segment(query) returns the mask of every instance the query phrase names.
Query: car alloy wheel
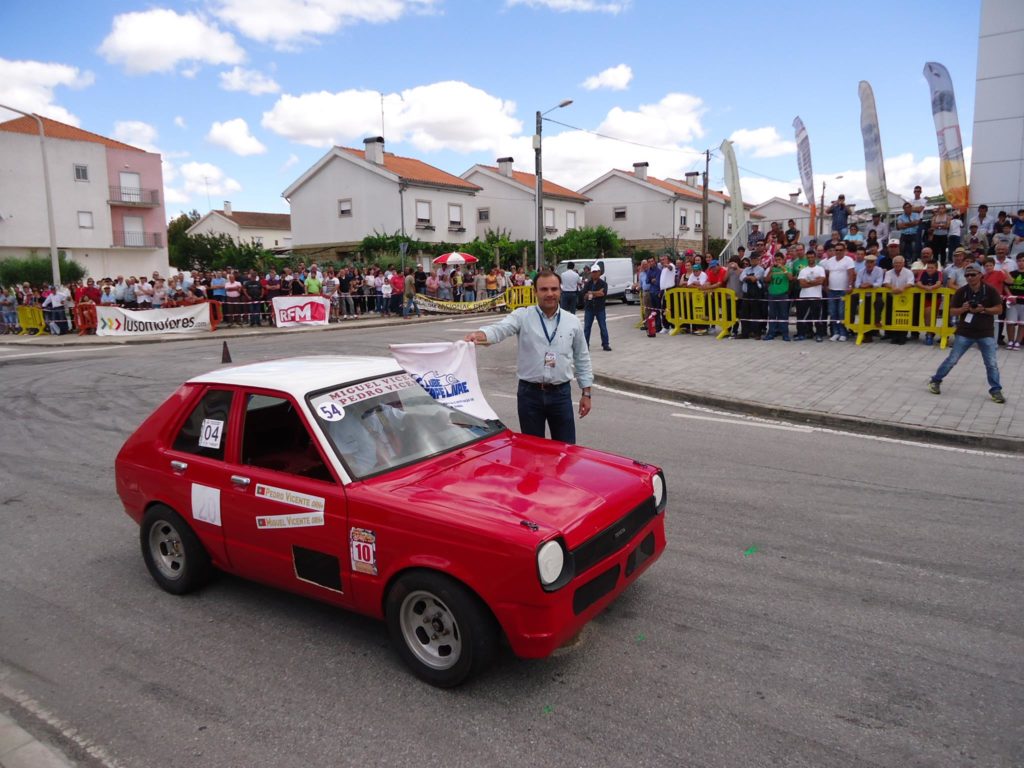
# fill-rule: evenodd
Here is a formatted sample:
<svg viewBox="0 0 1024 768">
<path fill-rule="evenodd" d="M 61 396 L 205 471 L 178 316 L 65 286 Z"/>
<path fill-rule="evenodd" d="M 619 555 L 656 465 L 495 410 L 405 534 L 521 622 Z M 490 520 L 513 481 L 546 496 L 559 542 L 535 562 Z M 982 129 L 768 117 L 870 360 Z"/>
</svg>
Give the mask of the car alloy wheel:
<svg viewBox="0 0 1024 768">
<path fill-rule="evenodd" d="M 170 580 L 177 580 L 184 574 L 185 562 L 185 554 L 181 536 L 174 526 L 165 520 L 158 520 L 150 527 L 148 539 L 150 550 L 154 565 L 163 577 Z"/>
<path fill-rule="evenodd" d="M 458 662 L 462 652 L 462 638 L 458 623 L 448 606 L 435 595 L 419 589 L 407 595 L 403 601 L 400 610 L 400 621 L 403 638 L 407 646 L 422 663 L 434 669 L 448 670 Z"/>
<path fill-rule="evenodd" d="M 194 532 L 186 522 L 170 508 L 163 505 L 154 505 L 144 515 L 140 528 L 140 542 L 144 561 L 151 575 L 161 588 L 173 594 L 186 594 L 206 584 L 210 579 L 212 568 L 210 557 Z"/>
</svg>

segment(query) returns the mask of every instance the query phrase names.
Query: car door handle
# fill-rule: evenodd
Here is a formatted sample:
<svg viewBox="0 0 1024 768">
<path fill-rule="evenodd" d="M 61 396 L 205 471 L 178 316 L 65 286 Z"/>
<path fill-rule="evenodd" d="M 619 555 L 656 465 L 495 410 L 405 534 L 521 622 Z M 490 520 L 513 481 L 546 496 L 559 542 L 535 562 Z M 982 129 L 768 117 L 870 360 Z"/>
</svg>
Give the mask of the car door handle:
<svg viewBox="0 0 1024 768">
<path fill-rule="evenodd" d="M 175 471 L 179 472 L 183 472 L 187 469 L 188 465 L 187 463 L 182 461 L 176 460 L 172 460 L 170 463 L 171 468 Z"/>
<path fill-rule="evenodd" d="M 230 479 L 233 484 L 241 488 L 247 488 L 251 482 L 250 478 L 237 475 L 232 475 Z"/>
</svg>

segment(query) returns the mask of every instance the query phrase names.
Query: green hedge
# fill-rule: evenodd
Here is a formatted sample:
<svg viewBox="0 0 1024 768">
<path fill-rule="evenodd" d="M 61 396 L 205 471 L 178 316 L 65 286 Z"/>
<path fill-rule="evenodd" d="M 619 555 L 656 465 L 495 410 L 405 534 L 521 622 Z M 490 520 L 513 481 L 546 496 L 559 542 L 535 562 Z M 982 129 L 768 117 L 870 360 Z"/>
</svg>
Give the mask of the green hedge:
<svg viewBox="0 0 1024 768">
<path fill-rule="evenodd" d="M 8 287 L 28 282 L 34 287 L 49 285 L 52 281 L 51 258 L 32 254 L 24 258 L 14 257 L 0 260 L 0 285 Z M 67 260 L 62 254 L 58 254 L 60 278 L 64 284 L 85 278 L 86 269 L 76 262 Z"/>
</svg>

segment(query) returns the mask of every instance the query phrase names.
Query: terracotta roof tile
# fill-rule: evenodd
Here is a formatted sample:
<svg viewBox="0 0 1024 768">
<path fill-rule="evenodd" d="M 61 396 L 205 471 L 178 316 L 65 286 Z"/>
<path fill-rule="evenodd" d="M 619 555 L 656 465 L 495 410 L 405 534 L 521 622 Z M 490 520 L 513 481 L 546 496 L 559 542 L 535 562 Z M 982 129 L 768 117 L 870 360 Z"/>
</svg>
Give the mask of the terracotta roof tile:
<svg viewBox="0 0 1024 768">
<path fill-rule="evenodd" d="M 581 202 L 589 202 L 590 198 L 555 183 L 544 177 L 542 181 L 544 196 L 549 197 L 561 198 Z M 533 192 L 536 185 L 536 174 L 512 170 L 512 178 Z M 499 168 L 495 166 L 487 166 L 482 167 L 496 173 L 500 174 Z"/>
<path fill-rule="evenodd" d="M 97 143 L 111 148 L 141 152 L 145 150 L 73 126 L 40 116 L 42 120 L 47 138 L 59 139 Z M 0 124 L 0 130 L 15 133 L 38 135 L 38 125 L 33 118 L 24 116 Z"/>
<path fill-rule="evenodd" d="M 691 187 L 685 184 L 677 184 L 648 175 L 646 181 L 654 185 L 662 188 L 684 197 L 696 200 L 703 200 L 702 189 Z M 709 200 L 716 200 L 720 202 L 728 203 L 732 200 L 728 195 L 709 188 Z M 635 171 L 619 171 L 635 177 Z M 750 204 L 745 204 L 746 207 L 751 207 Z"/>
<path fill-rule="evenodd" d="M 233 210 L 230 215 L 219 209 L 215 212 L 230 219 L 241 227 L 291 231 L 290 214 L 239 211 Z"/>
<path fill-rule="evenodd" d="M 397 175 L 405 181 L 462 189 L 469 191 L 480 191 L 480 187 L 419 160 L 400 156 L 385 151 L 383 165 L 385 169 Z M 343 151 L 365 160 L 365 151 L 346 147 L 338 147 Z"/>
</svg>

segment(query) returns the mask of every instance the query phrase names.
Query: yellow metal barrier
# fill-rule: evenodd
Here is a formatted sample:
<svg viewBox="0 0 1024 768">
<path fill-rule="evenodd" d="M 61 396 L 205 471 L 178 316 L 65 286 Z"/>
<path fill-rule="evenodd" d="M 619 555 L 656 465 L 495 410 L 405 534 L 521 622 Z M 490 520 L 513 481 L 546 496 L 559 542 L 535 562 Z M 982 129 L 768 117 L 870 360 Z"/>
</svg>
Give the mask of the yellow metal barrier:
<svg viewBox="0 0 1024 768">
<path fill-rule="evenodd" d="M 845 299 L 845 324 L 848 330 L 857 334 L 856 344 L 861 344 L 865 335 L 872 330 L 931 333 L 939 338 L 940 347 L 944 349 L 955 332 L 955 327 L 951 326 L 949 317 L 950 301 L 955 292 L 952 288 L 943 288 L 927 291 L 913 286 L 896 295 L 888 288 L 855 289 Z"/>
<path fill-rule="evenodd" d="M 506 307 L 511 310 L 534 305 L 536 300 L 533 286 L 511 286 L 506 289 L 504 296 Z"/>
<path fill-rule="evenodd" d="M 43 310 L 37 306 L 19 306 L 17 311 L 18 317 L 18 322 L 21 328 L 19 335 L 25 335 L 34 332 L 37 334 L 45 334 L 49 333 L 45 320 Z"/>
<path fill-rule="evenodd" d="M 736 297 L 733 291 L 723 288 L 717 288 L 709 291 L 694 287 L 678 287 L 664 291 L 664 323 L 672 327 L 671 336 L 681 332 L 684 325 L 718 326 L 722 329 L 716 338 L 721 339 L 726 337 L 733 325 L 737 323 Z"/>
</svg>

